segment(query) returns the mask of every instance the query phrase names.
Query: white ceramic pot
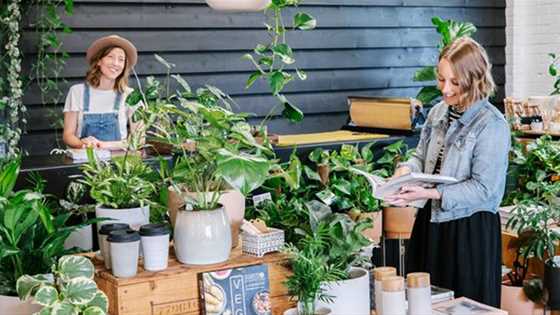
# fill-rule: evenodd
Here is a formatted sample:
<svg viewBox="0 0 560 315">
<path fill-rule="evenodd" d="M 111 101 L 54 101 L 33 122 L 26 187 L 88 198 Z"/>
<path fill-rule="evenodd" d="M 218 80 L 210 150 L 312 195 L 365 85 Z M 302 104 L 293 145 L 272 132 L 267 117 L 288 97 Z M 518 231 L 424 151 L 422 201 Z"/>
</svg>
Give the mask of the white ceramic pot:
<svg viewBox="0 0 560 315">
<path fill-rule="evenodd" d="M 166 269 L 168 265 L 170 230 L 166 224 L 148 224 L 140 227 L 141 243 L 143 251 L 143 261 L 144 269 L 148 271 L 160 271 Z"/>
<path fill-rule="evenodd" d="M 352 267 L 349 273 L 351 279 L 326 283 L 322 285 L 325 294 L 335 297 L 333 303 L 326 303 L 321 301 L 317 301 L 317 308 L 325 307 L 330 309 L 333 315 L 359 315 L 370 314 L 370 279 L 368 271 L 365 269 L 356 267 Z"/>
<path fill-rule="evenodd" d="M 87 225 L 71 233 L 64 243 L 64 248 L 69 249 L 74 247 L 78 247 L 83 251 L 91 251 L 93 247 L 92 225 Z"/>
<path fill-rule="evenodd" d="M 216 10 L 225 11 L 259 11 L 263 10 L 270 4 L 271 0 L 206 0 L 207 4 L 212 8 Z"/>
<path fill-rule="evenodd" d="M 184 210 L 178 211 L 174 231 L 174 239 L 175 253 L 179 261 L 185 264 L 204 265 L 218 263 L 225 261 L 229 258 L 231 247 L 231 230 L 228 217 L 223 207 L 213 210 L 202 210 L 198 211 Z"/>
<path fill-rule="evenodd" d="M 138 255 L 140 244 L 140 236 L 137 231 L 129 230 L 121 230 L 112 232 L 107 239 L 110 245 L 111 266 L 113 275 L 120 278 L 127 278 L 135 276 L 137 274 L 138 260 Z"/>
<path fill-rule="evenodd" d="M 38 312 L 42 309 L 40 305 L 33 304 L 29 301 L 22 301 L 17 297 L 8 296 L 0 295 L 0 314 L 21 315 L 29 315 Z"/>
<path fill-rule="evenodd" d="M 332 314 L 332 312 L 329 308 L 323 307 L 319 308 L 318 307 L 315 311 L 315 315 L 327 315 Z M 283 315 L 299 315 L 298 310 L 297 308 L 292 308 L 285 310 L 283 313 Z"/>
<path fill-rule="evenodd" d="M 219 201 L 224 207 L 229 219 L 231 227 L 232 241 L 232 248 L 238 247 L 240 228 L 244 219 L 245 209 L 245 197 L 239 192 L 235 190 L 229 190 L 223 192 L 220 196 Z M 193 196 L 196 194 L 189 192 L 183 192 L 183 196 L 178 195 L 173 188 L 169 186 L 168 191 L 168 210 L 172 225 L 174 227 L 178 210 L 184 207 L 184 197 L 189 196 Z"/>
</svg>

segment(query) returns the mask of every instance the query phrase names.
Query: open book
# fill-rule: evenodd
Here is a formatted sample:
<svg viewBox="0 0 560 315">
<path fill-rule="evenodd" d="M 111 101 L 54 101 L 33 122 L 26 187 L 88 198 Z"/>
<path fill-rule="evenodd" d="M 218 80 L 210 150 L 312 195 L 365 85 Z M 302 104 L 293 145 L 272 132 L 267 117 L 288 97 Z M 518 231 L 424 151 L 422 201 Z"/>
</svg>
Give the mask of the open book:
<svg viewBox="0 0 560 315">
<path fill-rule="evenodd" d="M 450 184 L 459 182 L 456 178 L 447 176 L 430 174 L 418 173 L 414 172 L 392 179 L 387 180 L 379 176 L 374 175 L 352 167 L 351 171 L 357 174 L 364 176 L 368 181 L 371 187 L 373 196 L 378 199 L 385 200 L 385 197 L 391 195 L 398 193 L 402 186 L 411 186 L 413 185 L 427 187 L 432 187 L 436 184 Z M 416 207 L 421 207 L 425 204 L 426 200 L 419 200 L 421 201 L 411 203 L 410 205 Z"/>
<path fill-rule="evenodd" d="M 66 155 L 71 158 L 74 162 L 88 162 L 87 151 L 86 149 L 68 149 L 66 150 L 65 151 Z M 106 160 L 111 159 L 111 152 L 110 150 L 102 149 L 94 149 L 93 153 L 98 160 Z"/>
</svg>

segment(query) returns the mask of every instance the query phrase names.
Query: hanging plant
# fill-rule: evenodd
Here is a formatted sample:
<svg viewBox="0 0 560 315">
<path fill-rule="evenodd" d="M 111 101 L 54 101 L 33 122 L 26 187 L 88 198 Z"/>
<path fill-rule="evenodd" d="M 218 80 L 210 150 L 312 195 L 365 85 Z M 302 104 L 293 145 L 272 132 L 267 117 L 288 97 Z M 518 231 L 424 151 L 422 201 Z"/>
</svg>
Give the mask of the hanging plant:
<svg viewBox="0 0 560 315">
<path fill-rule="evenodd" d="M 301 110 L 289 101 L 282 91 L 288 83 L 297 78 L 304 81 L 307 77 L 305 72 L 295 67 L 295 77 L 293 73 L 285 70 L 286 66 L 294 65 L 296 60 L 292 49 L 288 44 L 286 40 L 286 35 L 287 29 L 283 17 L 283 10 L 289 7 L 296 7 L 303 1 L 299 0 L 273 0 L 265 12 L 267 19 L 266 28 L 270 38 L 270 42 L 257 44 L 252 54 L 245 54 L 244 57 L 252 62 L 256 69 L 249 77 L 246 84 L 246 88 L 250 87 L 259 79 L 265 80 L 269 85 L 272 95 L 277 97 L 279 104 L 283 106 L 282 115 L 292 122 L 300 122 L 303 118 L 303 114 Z M 293 17 L 292 30 L 310 30 L 316 28 L 316 20 L 309 14 L 302 12 L 298 12 Z M 274 106 L 266 117 L 265 121 L 273 114 L 277 106 Z"/>
<path fill-rule="evenodd" d="M 19 48 L 20 36 L 21 12 L 20 10 L 21 0 L 10 0 L 5 11 L 3 9 L 2 24 L 6 26 L 5 34 L 7 39 L 4 48 L 4 53 L 2 58 L 3 65 L 6 75 L 6 80 L 0 82 L 2 95 L 0 101 L 0 107 L 4 112 L 5 116 L 1 126 L 0 140 L 1 152 L 5 153 L 5 156 L 0 156 L 0 158 L 15 158 L 18 153 L 18 145 L 22 131 L 18 123 L 21 114 L 25 113 L 26 109 L 22 102 L 23 91 L 22 90 L 21 65 L 22 54 Z M 22 119 L 22 123 L 25 123 L 25 119 Z"/>
</svg>

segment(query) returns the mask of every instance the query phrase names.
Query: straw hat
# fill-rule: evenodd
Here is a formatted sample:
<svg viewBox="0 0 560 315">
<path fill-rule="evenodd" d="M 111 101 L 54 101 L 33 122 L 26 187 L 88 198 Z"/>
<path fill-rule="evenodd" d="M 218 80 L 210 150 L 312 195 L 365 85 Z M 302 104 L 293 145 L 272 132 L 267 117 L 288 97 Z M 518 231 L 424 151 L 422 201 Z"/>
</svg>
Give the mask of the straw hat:
<svg viewBox="0 0 560 315">
<path fill-rule="evenodd" d="M 98 39 L 93 42 L 87 50 L 86 59 L 89 65 L 91 63 L 91 59 L 101 50 L 109 46 L 118 46 L 124 50 L 130 67 L 136 66 L 137 58 L 137 50 L 135 46 L 128 40 L 124 38 L 117 35 L 110 35 Z"/>
</svg>

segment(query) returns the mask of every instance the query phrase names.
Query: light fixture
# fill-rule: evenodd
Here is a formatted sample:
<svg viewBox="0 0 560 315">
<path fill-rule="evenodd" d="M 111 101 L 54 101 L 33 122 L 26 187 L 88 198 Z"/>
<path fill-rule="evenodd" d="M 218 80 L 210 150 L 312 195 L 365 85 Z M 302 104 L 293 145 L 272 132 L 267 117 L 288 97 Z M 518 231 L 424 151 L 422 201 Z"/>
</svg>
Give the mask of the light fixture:
<svg viewBox="0 0 560 315">
<path fill-rule="evenodd" d="M 270 4 L 271 0 L 206 0 L 207 4 L 212 8 L 216 10 L 223 11 L 235 11 L 239 12 L 248 11 L 259 11 L 263 10 Z"/>
</svg>

